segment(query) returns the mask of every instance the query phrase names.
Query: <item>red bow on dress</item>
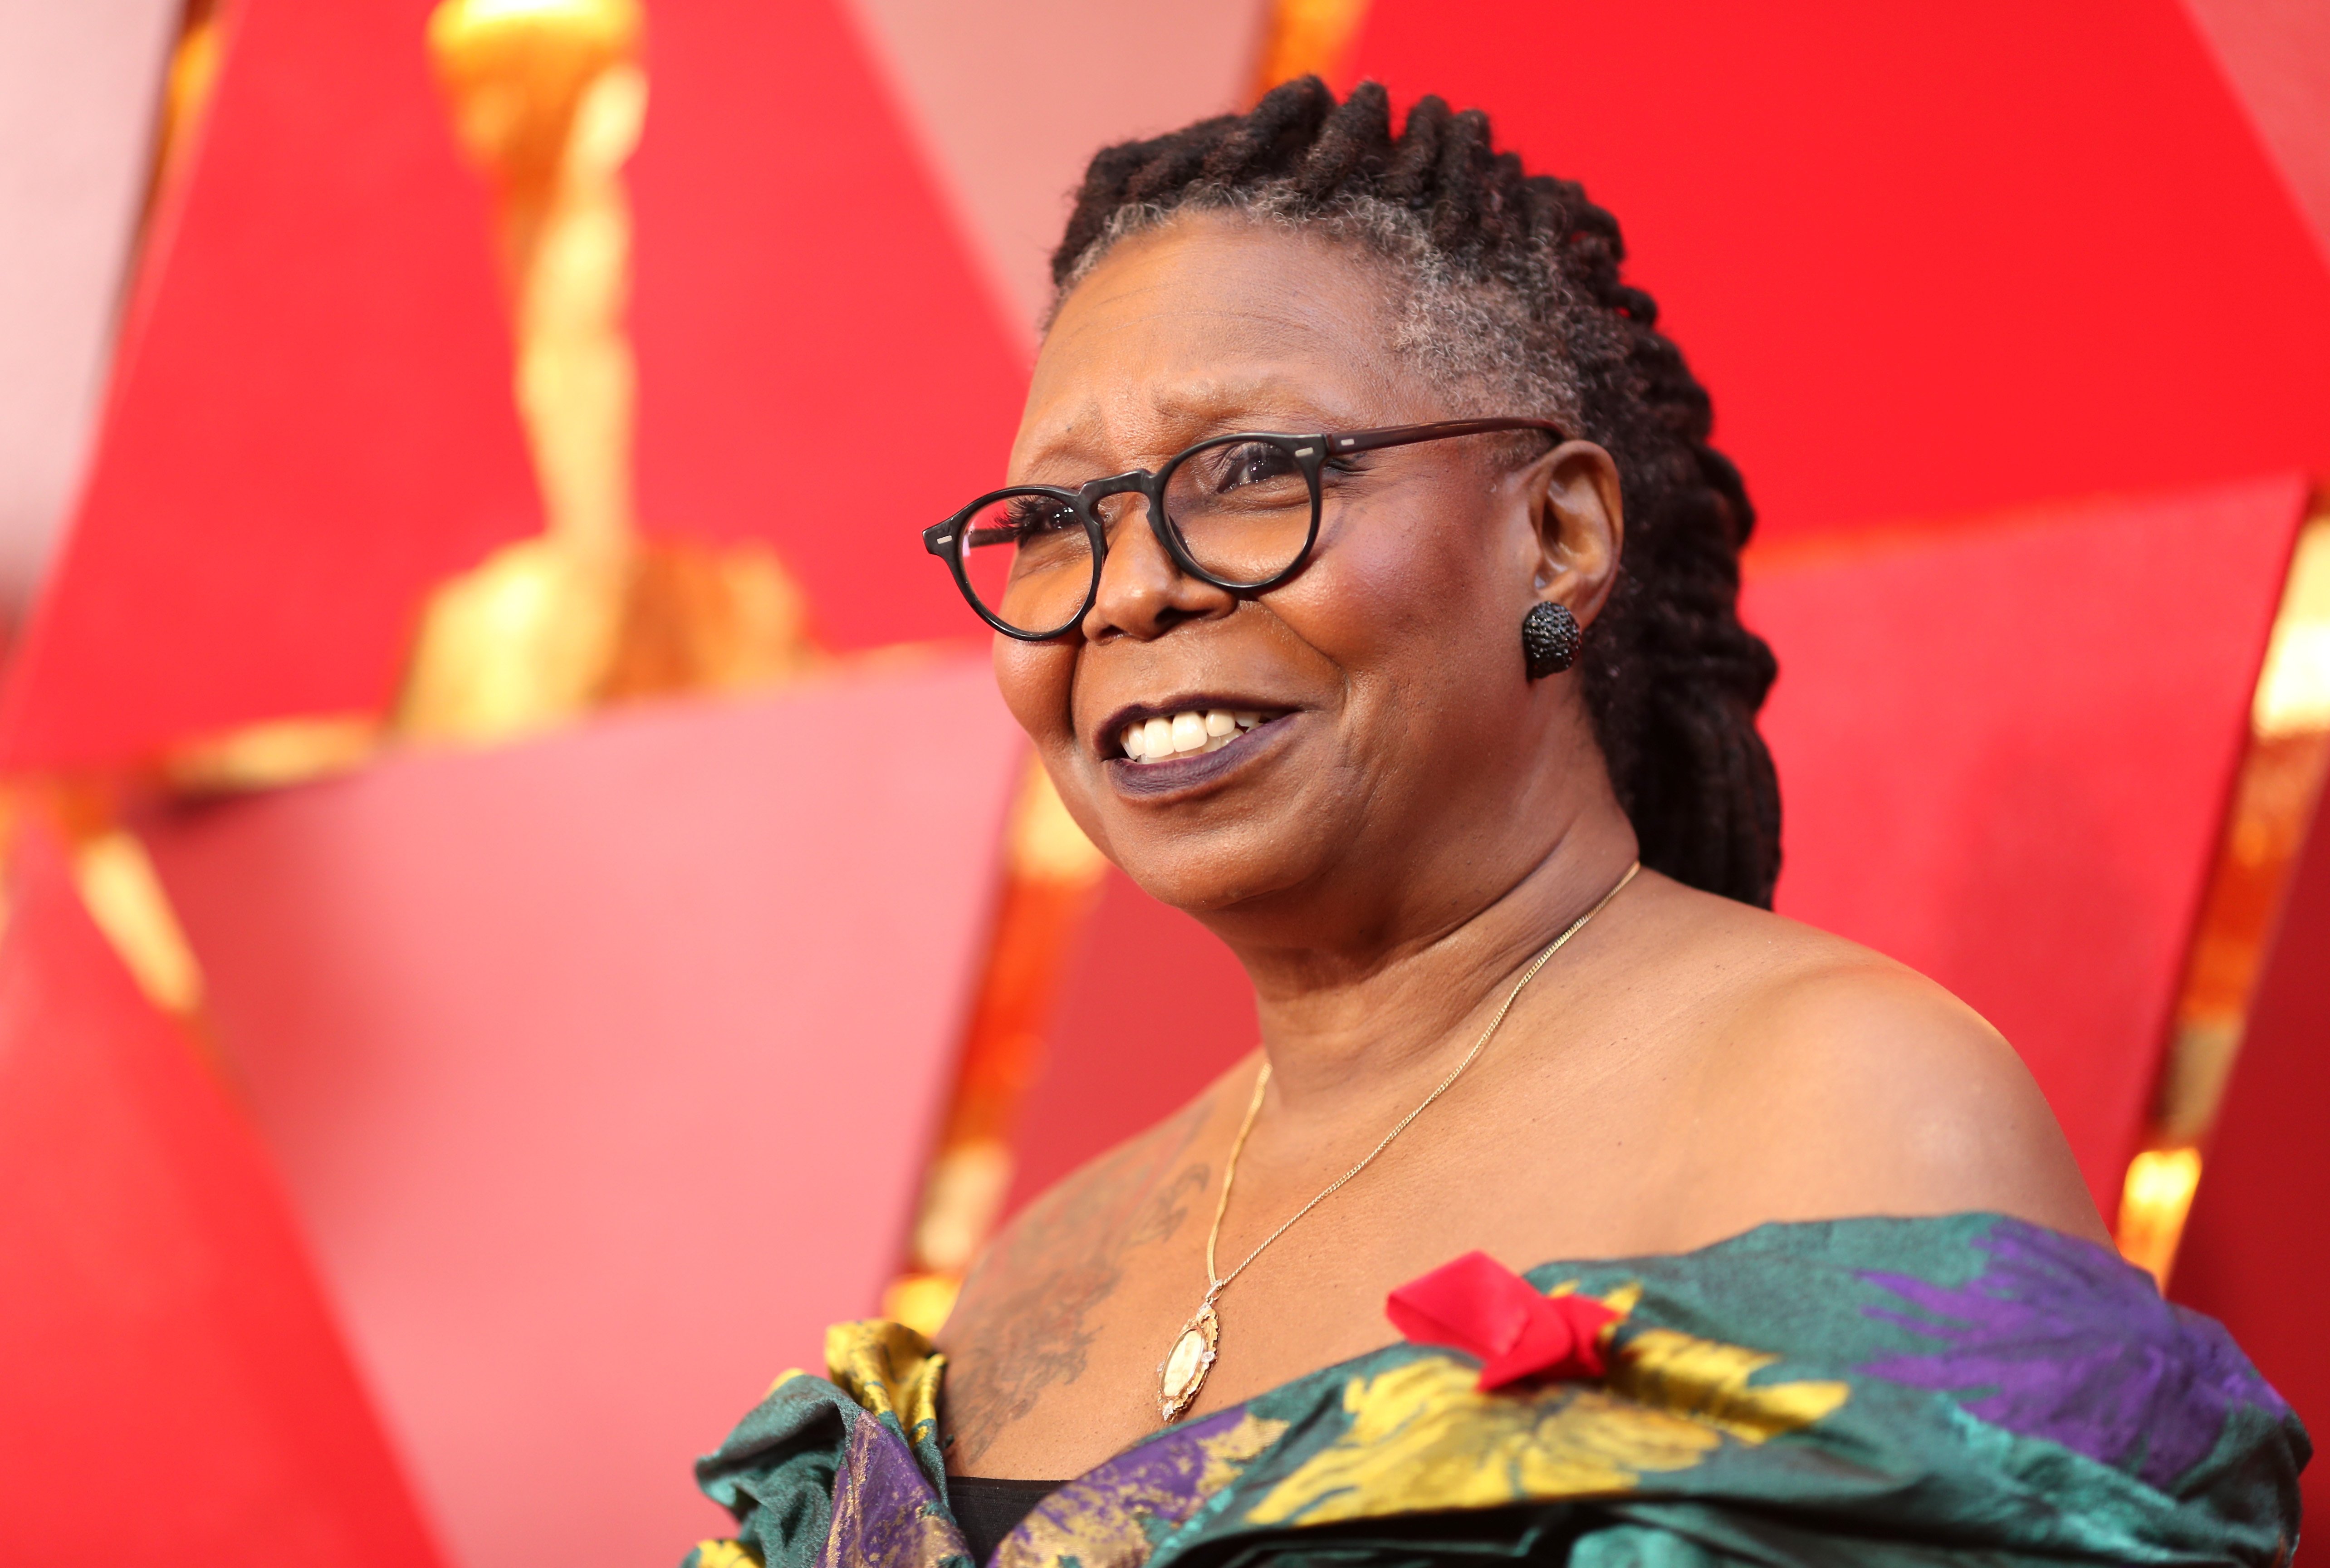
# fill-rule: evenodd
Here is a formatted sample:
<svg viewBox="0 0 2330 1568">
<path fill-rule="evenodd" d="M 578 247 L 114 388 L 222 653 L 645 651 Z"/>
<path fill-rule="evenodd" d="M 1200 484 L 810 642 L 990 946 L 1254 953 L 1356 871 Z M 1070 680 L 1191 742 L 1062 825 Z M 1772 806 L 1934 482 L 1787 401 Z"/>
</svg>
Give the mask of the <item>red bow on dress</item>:
<svg viewBox="0 0 2330 1568">
<path fill-rule="evenodd" d="M 1620 1315 L 1596 1299 L 1578 1295 L 1547 1297 L 1485 1253 L 1476 1250 L 1395 1289 L 1387 1299 L 1387 1316 L 1408 1342 L 1455 1349 L 1483 1362 L 1476 1389 L 1487 1392 L 1530 1377 L 1559 1381 L 1603 1378 L 1605 1369 L 1600 1335 Z"/>
</svg>

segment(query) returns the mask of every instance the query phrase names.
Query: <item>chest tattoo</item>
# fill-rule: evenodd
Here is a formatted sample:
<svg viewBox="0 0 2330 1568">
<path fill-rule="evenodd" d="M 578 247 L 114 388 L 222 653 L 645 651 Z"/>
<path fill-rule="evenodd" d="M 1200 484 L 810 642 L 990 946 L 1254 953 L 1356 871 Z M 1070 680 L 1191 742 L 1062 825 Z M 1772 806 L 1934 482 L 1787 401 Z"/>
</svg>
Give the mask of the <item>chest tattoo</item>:
<svg viewBox="0 0 2330 1568">
<path fill-rule="evenodd" d="M 1203 1107 L 1196 1107 L 1073 1183 L 1045 1197 L 1011 1227 L 973 1274 L 946 1335 L 952 1354 L 944 1386 L 944 1421 L 956 1462 L 971 1468 L 1000 1431 L 1030 1412 L 1047 1389 L 1078 1379 L 1095 1333 L 1089 1320 L 1119 1287 L 1129 1251 L 1169 1239 L 1186 1222 L 1190 1207 L 1209 1187 L 1210 1167 L 1181 1160 L 1205 1120 Z"/>
</svg>

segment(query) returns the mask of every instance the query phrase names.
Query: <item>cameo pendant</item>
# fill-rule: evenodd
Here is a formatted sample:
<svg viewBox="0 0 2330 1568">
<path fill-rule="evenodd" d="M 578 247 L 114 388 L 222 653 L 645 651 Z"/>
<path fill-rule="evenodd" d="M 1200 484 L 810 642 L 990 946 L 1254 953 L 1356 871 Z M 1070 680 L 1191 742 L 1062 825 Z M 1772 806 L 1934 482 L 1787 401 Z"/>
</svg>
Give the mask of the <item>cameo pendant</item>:
<svg viewBox="0 0 2330 1568">
<path fill-rule="evenodd" d="M 1210 1295 L 1186 1324 L 1160 1370 L 1159 1403 L 1162 1422 L 1169 1425 L 1179 1420 L 1195 1402 L 1217 1355 L 1219 1325 Z"/>
</svg>

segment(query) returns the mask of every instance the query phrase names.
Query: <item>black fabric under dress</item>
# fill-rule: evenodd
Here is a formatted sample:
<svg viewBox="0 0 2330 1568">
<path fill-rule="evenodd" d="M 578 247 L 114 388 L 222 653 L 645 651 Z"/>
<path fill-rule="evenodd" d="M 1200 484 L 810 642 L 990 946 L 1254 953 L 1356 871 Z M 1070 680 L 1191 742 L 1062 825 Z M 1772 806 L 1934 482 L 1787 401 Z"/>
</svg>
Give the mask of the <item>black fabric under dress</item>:
<svg viewBox="0 0 2330 1568">
<path fill-rule="evenodd" d="M 1066 1483 L 1058 1481 L 1024 1480 L 952 1476 L 947 1479 L 948 1501 L 974 1562 L 984 1565 L 991 1559 L 1003 1539 L 1044 1499 Z"/>
</svg>

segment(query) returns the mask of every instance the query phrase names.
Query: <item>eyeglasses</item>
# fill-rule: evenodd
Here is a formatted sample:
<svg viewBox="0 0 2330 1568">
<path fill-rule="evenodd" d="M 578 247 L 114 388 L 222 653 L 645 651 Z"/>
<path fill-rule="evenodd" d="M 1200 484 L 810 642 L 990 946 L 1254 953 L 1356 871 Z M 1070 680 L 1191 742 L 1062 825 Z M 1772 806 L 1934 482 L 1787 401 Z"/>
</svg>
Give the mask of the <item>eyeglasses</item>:
<svg viewBox="0 0 2330 1568">
<path fill-rule="evenodd" d="M 927 550 L 946 561 L 970 605 L 996 631 L 1025 641 L 1058 638 L 1082 620 L 1096 601 L 1112 524 L 1102 504 L 1121 494 L 1143 497 L 1151 530 L 1180 572 L 1241 595 L 1264 592 L 1286 581 L 1302 565 L 1318 537 L 1323 507 L 1321 472 L 1331 460 L 1346 454 L 1498 432 L 1540 430 L 1567 440 L 1561 427 L 1540 419 L 1501 418 L 1445 422 L 1341 433 L 1294 434 L 1252 432 L 1215 436 L 1179 452 L 1157 468 L 1093 480 L 1077 489 L 1029 485 L 993 490 L 922 534 Z"/>
</svg>

